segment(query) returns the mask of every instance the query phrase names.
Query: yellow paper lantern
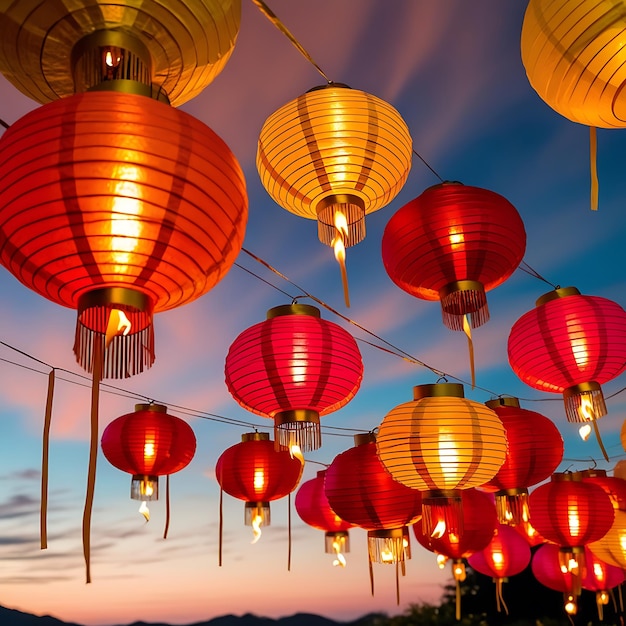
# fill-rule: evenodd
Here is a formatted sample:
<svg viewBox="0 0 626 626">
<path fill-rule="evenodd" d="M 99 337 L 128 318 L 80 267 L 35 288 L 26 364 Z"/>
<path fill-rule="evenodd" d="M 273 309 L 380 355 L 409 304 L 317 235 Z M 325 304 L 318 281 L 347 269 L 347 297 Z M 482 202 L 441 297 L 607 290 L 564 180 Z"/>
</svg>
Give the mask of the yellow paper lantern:
<svg viewBox="0 0 626 626">
<path fill-rule="evenodd" d="M 610 530 L 599 540 L 591 543 L 587 546 L 597 558 L 609 564 L 626 570 L 626 511 L 616 510 L 614 512 L 615 516 L 613 524 Z"/>
<path fill-rule="evenodd" d="M 626 99 L 621 95 L 626 79 L 626 48 L 624 42 L 626 27 L 626 3 L 622 1 L 604 0 L 530 0 L 524 18 L 521 36 L 521 51 L 522 59 L 530 83 L 544 101 L 560 114 L 572 121 L 591 126 L 606 128 L 626 128 Z"/>
<path fill-rule="evenodd" d="M 311 90 L 285 105 L 267 119 L 260 133 L 257 155 L 257 168 L 263 185 L 275 202 L 285 209 L 301 217 L 317 220 L 319 241 L 335 248 L 335 253 L 342 266 L 345 287 L 345 249 L 362 241 L 365 236 L 365 215 L 384 207 L 397 195 L 407 179 L 412 159 L 412 141 L 406 124 L 396 109 L 377 97 L 341 84 L 331 83 Z"/>
<path fill-rule="evenodd" d="M 156 91 L 165 94 L 173 105 L 182 104 L 201 92 L 222 70 L 233 51 L 239 29 L 241 13 L 241 0 L 127 0 L 120 2 L 113 0 L 21 0 L 4 3 L 0 12 L 0 71 L 20 92 L 42 104 L 85 90 L 76 84 L 73 68 L 86 40 L 91 48 L 94 37 L 99 38 L 105 33 L 121 40 L 121 48 L 132 53 L 132 59 L 126 58 L 127 67 L 133 67 L 138 60 L 150 59 L 152 64 L 150 80 Z M 109 39 L 106 44 L 116 46 L 118 41 Z"/>
<path fill-rule="evenodd" d="M 481 486 L 494 477 L 505 461 L 507 447 L 506 432 L 501 421 L 493 410 L 482 404 L 464 398 L 463 386 L 455 383 L 414 386 L 414 400 L 397 406 L 386 415 L 380 426 L 376 441 L 378 454 L 387 471 L 400 483 L 423 492 L 423 521 L 425 534 L 450 532 L 461 533 L 462 527 L 460 490 Z"/>
</svg>

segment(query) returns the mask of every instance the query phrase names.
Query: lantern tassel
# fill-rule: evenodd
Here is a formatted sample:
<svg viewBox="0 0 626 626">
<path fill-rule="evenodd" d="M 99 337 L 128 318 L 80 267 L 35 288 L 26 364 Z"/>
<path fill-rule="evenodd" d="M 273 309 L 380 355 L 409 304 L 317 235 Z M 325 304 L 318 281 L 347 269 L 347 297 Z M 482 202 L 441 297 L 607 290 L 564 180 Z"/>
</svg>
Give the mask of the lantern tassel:
<svg viewBox="0 0 626 626">
<path fill-rule="evenodd" d="M 49 372 L 47 396 L 44 420 L 42 443 L 42 459 L 41 482 L 40 524 L 40 549 L 47 549 L 47 514 L 48 492 L 49 443 L 51 421 L 55 380 L 55 370 L 53 369 Z"/>
<path fill-rule="evenodd" d="M 288 551 L 287 570 L 290 571 L 291 565 L 292 542 L 291 521 L 291 492 L 288 495 Z"/>
<path fill-rule="evenodd" d="M 456 590 L 455 599 L 456 599 L 455 606 L 455 616 L 457 621 L 461 621 L 461 591 L 460 580 L 455 581 L 456 586 Z"/>
<path fill-rule="evenodd" d="M 89 462 L 88 467 L 87 485 L 82 527 L 83 543 L 83 550 L 86 569 L 86 584 L 91 583 L 90 552 L 91 519 L 94 499 L 97 455 L 98 449 L 98 420 L 100 383 L 102 376 L 103 345 L 101 340 L 95 340 L 93 345 L 94 349 L 93 358 L 91 406 Z"/>
<path fill-rule="evenodd" d="M 597 423 L 597 420 L 593 419 L 592 422 L 595 434 L 599 445 L 605 460 L 609 463 L 609 457 L 603 443 Z"/>
<path fill-rule="evenodd" d="M 495 580 L 496 588 L 497 611 L 501 613 L 501 607 L 503 608 L 506 615 L 508 616 L 509 614 L 508 608 L 504 600 L 503 593 L 503 585 L 504 579 L 500 578 Z"/>
<path fill-rule="evenodd" d="M 396 593 L 396 598 L 397 604 L 399 607 L 400 603 L 400 583 L 399 578 L 400 562 L 401 561 L 397 560 L 395 565 L 396 565 L 395 571 Z"/>
<path fill-rule="evenodd" d="M 166 504 L 165 502 L 166 510 L 166 518 L 163 536 L 163 540 L 167 538 L 170 522 L 170 476 L 169 473 L 166 477 Z"/>
<path fill-rule="evenodd" d="M 597 169 L 597 129 L 594 127 L 590 127 L 590 165 L 591 187 L 590 195 L 591 209 L 593 212 L 598 210 L 599 187 Z"/>
<path fill-rule="evenodd" d="M 371 560 L 371 556 L 369 556 L 369 550 L 368 552 L 368 563 L 369 569 L 370 587 L 372 598 L 374 595 L 374 576 L 372 562 Z"/>
<path fill-rule="evenodd" d="M 604 618 L 603 615 L 603 605 L 601 599 L 601 592 L 597 591 L 599 592 L 596 592 L 596 603 L 599 621 L 602 622 Z"/>
<path fill-rule="evenodd" d="M 468 341 L 468 348 L 470 368 L 471 379 L 471 383 L 472 391 L 475 387 L 475 370 L 474 349 L 471 331 L 471 327 L 468 318 L 467 313 L 463 317 L 463 330 L 467 337 Z"/>
<path fill-rule="evenodd" d="M 218 564 L 220 568 L 222 565 L 222 548 L 223 540 L 222 542 L 223 532 L 223 490 L 224 489 L 220 488 L 219 511 L 219 520 L 218 543 Z"/>
</svg>

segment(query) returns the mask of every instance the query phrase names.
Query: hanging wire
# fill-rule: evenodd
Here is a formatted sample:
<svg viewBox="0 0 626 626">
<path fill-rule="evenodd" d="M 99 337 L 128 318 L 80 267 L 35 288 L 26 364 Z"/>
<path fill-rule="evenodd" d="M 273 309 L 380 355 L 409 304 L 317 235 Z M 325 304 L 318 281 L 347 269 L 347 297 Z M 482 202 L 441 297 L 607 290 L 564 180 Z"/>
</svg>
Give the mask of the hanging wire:
<svg viewBox="0 0 626 626">
<path fill-rule="evenodd" d="M 530 266 L 526 261 L 522 260 L 519 266 L 519 269 L 528 274 L 542 281 L 551 286 L 555 290 L 559 288 L 558 285 L 553 284 L 545 278 Z"/>
<path fill-rule="evenodd" d="M 282 22 L 265 3 L 263 0 L 251 0 L 260 10 L 267 19 L 281 32 L 286 36 L 296 48 L 317 70 L 326 81 L 330 84 L 333 82 L 313 59 L 311 56 L 297 40 L 294 36 Z"/>
<path fill-rule="evenodd" d="M 0 125 L 6 129 L 10 128 L 9 127 L 9 124 L 4 121 L 5 120 L 0 119 Z"/>
<path fill-rule="evenodd" d="M 428 169 L 438 178 L 441 183 L 442 183 L 446 182 L 444 180 L 433 168 L 414 148 L 413 150 L 413 154 L 417 156 Z"/>
</svg>

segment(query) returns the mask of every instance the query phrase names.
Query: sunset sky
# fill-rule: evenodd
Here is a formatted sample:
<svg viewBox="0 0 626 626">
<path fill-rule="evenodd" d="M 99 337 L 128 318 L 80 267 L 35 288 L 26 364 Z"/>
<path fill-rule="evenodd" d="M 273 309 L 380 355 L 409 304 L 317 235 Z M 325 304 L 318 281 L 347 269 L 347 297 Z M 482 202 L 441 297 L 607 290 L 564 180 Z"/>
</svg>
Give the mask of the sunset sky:
<svg viewBox="0 0 626 626">
<path fill-rule="evenodd" d="M 137 620 L 187 624 L 230 613 L 279 617 L 307 611 L 344 621 L 376 610 L 399 614 L 409 603 L 438 602 L 451 571 L 437 569 L 434 556 L 413 541 L 413 555 L 401 584 L 401 604 L 396 606 L 394 568 L 374 564 L 375 594 L 370 596 L 365 531 L 352 529 L 347 568 L 334 568 L 324 549 L 324 534 L 303 524 L 292 509 L 292 564 L 287 572 L 287 500 L 272 503 L 272 523 L 258 543 L 251 545 L 252 531 L 243 525 L 244 503 L 225 495 L 224 564 L 218 568 L 219 489 L 213 472 L 222 450 L 240 441 L 243 432 L 271 429 L 272 422 L 246 412 L 230 397 L 224 382 L 224 360 L 231 342 L 246 328 L 264 319 L 267 308 L 288 303 L 302 292 L 243 252 L 224 280 L 200 300 L 156 317 L 156 362 L 151 370 L 126 381 L 107 381 L 101 395 L 100 429 L 144 400 L 156 400 L 190 423 L 197 437 L 197 453 L 188 467 L 171 478 L 172 516 L 168 539 L 164 540 L 165 500 L 151 504 L 152 520 L 146 524 L 129 496 L 130 477 L 99 456 L 92 533 L 92 584 L 85 584 L 81 531 L 88 456 L 90 381 L 75 362 L 72 350 L 75 314 L 29 291 L 3 268 L 0 278 L 0 605 L 90 626 L 127 624 Z M 506 197 L 519 211 L 527 232 L 526 262 L 552 283 L 626 304 L 624 269 L 626 136 L 623 131 L 598 130 L 599 211 L 589 209 L 589 131 L 555 114 L 531 89 L 520 59 L 520 31 L 526 2 L 522 0 L 319 0 L 315 1 L 271 0 L 267 2 L 331 79 L 373 94 L 393 104 L 408 123 L 416 151 L 443 178 L 490 189 Z M 181 107 L 214 129 L 228 143 L 245 172 L 251 210 L 244 247 L 313 295 L 366 329 L 370 334 L 322 309 L 322 317 L 343 325 L 358 339 L 366 370 L 360 391 L 346 407 L 322 419 L 323 447 L 306 455 L 305 481 L 353 443 L 352 434 L 376 428 L 390 409 L 412 398 L 412 386 L 438 381 L 433 372 L 376 347 L 387 341 L 436 370 L 469 382 L 466 339 L 442 325 L 439 304 L 414 299 L 394 285 L 385 272 L 379 251 L 384 227 L 396 210 L 439 180 L 416 156 L 406 186 L 389 206 L 367 217 L 367 239 L 347 252 L 352 307 L 343 304 L 339 270 L 330 249 L 318 242 L 316 223 L 294 216 L 275 204 L 261 186 L 254 162 L 258 135 L 264 120 L 279 107 L 325 80 L 249 0 L 243 0 L 242 24 L 234 54 L 221 75 L 201 95 Z M 518 269 L 504 284 L 488 294 L 491 321 L 474 332 L 478 389 L 465 385 L 465 396 L 482 403 L 499 394 L 521 397 L 523 406 L 553 418 L 565 440 L 565 459 L 559 469 L 609 468 L 625 455 L 619 438 L 626 402 L 624 375 L 604 386 L 609 414 L 598 423 L 612 463 L 605 464 L 596 441 L 580 442 L 575 424 L 567 424 L 560 396 L 539 393 L 520 382 L 507 363 L 506 342 L 510 328 L 550 286 Z M 58 368 L 50 449 L 48 550 L 39 550 L 41 439 L 49 368 Z M 36 105 L 0 76 L 0 118 L 10 125 Z"/>
</svg>

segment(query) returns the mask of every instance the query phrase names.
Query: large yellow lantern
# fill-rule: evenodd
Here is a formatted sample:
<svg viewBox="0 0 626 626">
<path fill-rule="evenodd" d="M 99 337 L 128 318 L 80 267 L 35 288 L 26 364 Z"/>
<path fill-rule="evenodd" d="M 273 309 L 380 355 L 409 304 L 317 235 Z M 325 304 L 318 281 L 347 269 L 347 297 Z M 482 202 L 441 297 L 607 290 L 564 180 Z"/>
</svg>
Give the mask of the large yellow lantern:
<svg viewBox="0 0 626 626">
<path fill-rule="evenodd" d="M 317 221 L 319 241 L 334 248 L 336 256 L 342 267 L 346 304 L 349 304 L 345 268 L 345 249 L 362 241 L 365 236 L 365 215 L 384 207 L 397 195 L 407 179 L 412 159 L 412 142 L 407 125 L 394 107 L 372 95 L 335 82 L 309 91 L 283 106 L 266 120 L 260 132 L 257 155 L 257 167 L 262 183 L 273 200 L 282 207 L 299 216 Z"/>
<path fill-rule="evenodd" d="M 446 533 L 462 534 L 461 490 L 480 486 L 492 479 L 505 461 L 507 446 L 506 432 L 501 421 L 493 410 L 484 405 L 464 398 L 463 385 L 454 383 L 414 386 L 414 399 L 392 409 L 383 419 L 376 439 L 378 455 L 389 473 L 400 483 L 423 492 L 423 524 L 424 534 L 439 538 Z"/>
</svg>

